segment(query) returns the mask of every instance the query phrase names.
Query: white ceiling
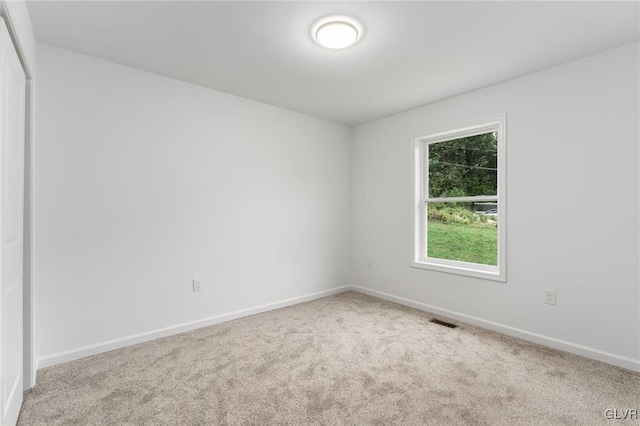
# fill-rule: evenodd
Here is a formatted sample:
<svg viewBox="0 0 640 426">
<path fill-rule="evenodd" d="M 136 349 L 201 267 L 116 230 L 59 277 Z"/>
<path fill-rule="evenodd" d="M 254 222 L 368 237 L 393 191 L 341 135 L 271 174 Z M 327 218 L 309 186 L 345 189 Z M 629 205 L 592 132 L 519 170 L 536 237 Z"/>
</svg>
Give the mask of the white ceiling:
<svg viewBox="0 0 640 426">
<path fill-rule="evenodd" d="M 203 2 L 169 1 L 158 2 L 30 1 L 29 6 L 37 41 L 333 121 L 355 125 L 636 41 L 640 38 L 639 2 L 264 2 Z M 317 19 L 333 14 L 345 14 L 355 17 L 363 24 L 365 33 L 361 41 L 352 47 L 337 51 L 320 48 L 310 37 L 310 28 Z"/>
</svg>

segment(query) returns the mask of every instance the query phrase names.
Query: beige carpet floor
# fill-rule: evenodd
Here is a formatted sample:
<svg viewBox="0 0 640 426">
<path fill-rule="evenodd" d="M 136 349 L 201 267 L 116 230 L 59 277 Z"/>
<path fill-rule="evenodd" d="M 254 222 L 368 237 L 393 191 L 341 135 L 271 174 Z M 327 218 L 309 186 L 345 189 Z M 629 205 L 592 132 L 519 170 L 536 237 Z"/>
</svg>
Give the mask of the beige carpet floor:
<svg viewBox="0 0 640 426">
<path fill-rule="evenodd" d="M 555 425 L 636 424 L 637 420 L 606 420 L 605 409 L 640 409 L 640 374 L 468 325 L 453 329 L 430 323 L 428 314 L 354 292 L 350 292 L 141 344 L 40 370 L 37 386 L 26 395 L 18 425 L 141 425 L 294 424 L 362 425 L 366 424 L 489 425 Z"/>
</svg>

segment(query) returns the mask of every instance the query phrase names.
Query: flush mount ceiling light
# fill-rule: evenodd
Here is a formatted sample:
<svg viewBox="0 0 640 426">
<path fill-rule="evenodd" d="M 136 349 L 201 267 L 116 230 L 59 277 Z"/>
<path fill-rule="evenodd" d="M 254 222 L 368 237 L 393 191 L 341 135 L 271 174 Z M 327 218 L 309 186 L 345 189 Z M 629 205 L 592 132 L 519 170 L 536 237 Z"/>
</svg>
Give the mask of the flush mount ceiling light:
<svg viewBox="0 0 640 426">
<path fill-rule="evenodd" d="M 312 28 L 312 38 L 321 46 L 331 49 L 342 49 L 352 45 L 358 41 L 362 35 L 362 27 L 358 22 L 351 18 L 342 16 L 331 16 L 318 21 Z"/>
</svg>

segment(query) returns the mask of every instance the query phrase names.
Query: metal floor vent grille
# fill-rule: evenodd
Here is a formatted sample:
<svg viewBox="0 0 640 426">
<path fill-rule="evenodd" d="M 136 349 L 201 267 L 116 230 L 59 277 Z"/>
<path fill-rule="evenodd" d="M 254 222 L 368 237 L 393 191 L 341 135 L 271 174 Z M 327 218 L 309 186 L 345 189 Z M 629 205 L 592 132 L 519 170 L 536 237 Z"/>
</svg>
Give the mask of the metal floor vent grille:
<svg viewBox="0 0 640 426">
<path fill-rule="evenodd" d="M 434 318 L 429 321 L 429 322 L 444 326 L 450 328 L 456 328 L 459 326 L 448 322 L 442 321 Z"/>
</svg>

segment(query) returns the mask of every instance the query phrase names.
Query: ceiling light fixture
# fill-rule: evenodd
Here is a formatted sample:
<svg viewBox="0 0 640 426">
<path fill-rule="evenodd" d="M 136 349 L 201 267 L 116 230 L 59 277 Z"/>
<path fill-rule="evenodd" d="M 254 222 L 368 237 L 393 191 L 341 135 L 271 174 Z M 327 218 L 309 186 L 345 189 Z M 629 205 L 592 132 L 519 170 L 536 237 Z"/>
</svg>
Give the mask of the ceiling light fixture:
<svg viewBox="0 0 640 426">
<path fill-rule="evenodd" d="M 356 21 L 351 18 L 342 16 L 331 16 L 318 21 L 312 28 L 312 38 L 321 46 L 331 49 L 342 49 L 352 45 L 358 41 L 362 36 L 362 26 Z"/>
</svg>

